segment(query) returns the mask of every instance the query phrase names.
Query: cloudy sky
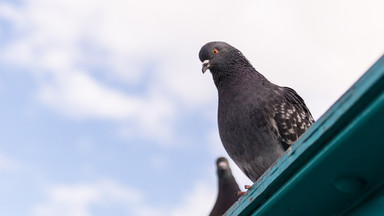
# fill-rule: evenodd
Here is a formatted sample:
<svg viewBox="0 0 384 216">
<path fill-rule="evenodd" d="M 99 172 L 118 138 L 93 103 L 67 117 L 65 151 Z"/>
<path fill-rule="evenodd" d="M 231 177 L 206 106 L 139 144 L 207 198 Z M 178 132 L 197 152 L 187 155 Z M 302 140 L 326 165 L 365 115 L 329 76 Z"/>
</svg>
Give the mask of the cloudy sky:
<svg viewBox="0 0 384 216">
<path fill-rule="evenodd" d="M 237 1 L 223 0 L 165 1 L 81 0 L 0 0 L 0 216 L 86 216 L 125 215 L 152 216 L 207 215 L 215 201 L 216 192 L 215 158 L 226 154 L 219 140 L 216 121 L 217 93 L 209 73 L 202 74 L 198 54 L 200 47 L 207 42 L 215 40 L 226 41 L 241 50 L 259 71 L 274 83 L 294 88 L 302 96 L 317 120 L 384 52 L 384 35 L 383 20 L 384 0 L 341 0 L 309 1 L 301 0 L 285 1 L 281 0 Z M 239 184 L 243 185 L 251 182 L 231 163 Z"/>
</svg>

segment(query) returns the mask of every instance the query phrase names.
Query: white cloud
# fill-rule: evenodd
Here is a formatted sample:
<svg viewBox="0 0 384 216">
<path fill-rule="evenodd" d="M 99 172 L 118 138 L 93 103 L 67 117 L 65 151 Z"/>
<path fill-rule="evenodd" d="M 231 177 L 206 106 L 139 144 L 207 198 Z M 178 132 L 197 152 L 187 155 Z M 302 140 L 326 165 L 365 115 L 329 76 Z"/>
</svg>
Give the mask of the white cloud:
<svg viewBox="0 0 384 216">
<path fill-rule="evenodd" d="M 218 130 L 216 127 L 215 129 L 211 131 L 209 136 L 208 137 L 207 143 L 209 144 L 209 148 L 212 154 L 215 155 L 225 155 L 227 154 L 221 142 Z"/>
<path fill-rule="evenodd" d="M 208 215 L 210 211 L 214 204 L 216 196 L 214 187 L 208 185 L 203 182 L 197 182 L 194 187 L 191 193 L 187 196 L 183 198 L 182 204 L 174 209 L 167 215 L 176 216 L 181 216 L 181 215 L 185 216 Z"/>
<path fill-rule="evenodd" d="M 97 205 L 104 206 L 113 203 L 121 204 L 121 207 L 127 212 L 142 202 L 143 197 L 141 193 L 134 189 L 125 187 L 125 186 L 109 180 L 105 180 L 92 183 L 86 183 L 70 185 L 62 184 L 53 185 L 47 189 L 48 195 L 48 201 L 45 203 L 36 205 L 32 210 L 32 215 L 41 216 L 47 215 L 52 216 L 68 215 L 79 216 L 87 216 L 92 215 L 91 208 L 92 206 Z"/>
<path fill-rule="evenodd" d="M 117 90 L 104 86 L 92 77 L 80 72 L 76 73 L 73 72 L 69 75 L 63 76 L 54 83 L 48 83 L 40 89 L 39 96 L 43 103 L 56 109 L 61 110 L 71 115 L 75 115 L 81 117 L 107 118 L 116 119 L 130 117 L 138 114 L 142 106 L 143 106 L 142 101 L 137 98 L 126 96 Z"/>
<path fill-rule="evenodd" d="M 33 208 L 31 214 L 34 216 L 43 216 L 47 215 L 52 216 L 70 215 L 77 216 L 88 216 L 92 215 L 92 208 L 96 207 L 101 208 L 105 208 L 107 213 L 113 211 L 109 208 L 122 208 L 121 212 L 125 212 L 126 215 L 149 216 L 163 216 L 170 215 L 174 216 L 185 215 L 208 215 L 215 201 L 215 188 L 208 186 L 205 182 L 199 181 L 188 191 L 182 199 L 179 205 L 168 208 L 157 206 L 150 206 L 145 202 L 145 198 L 141 192 L 134 189 L 110 180 L 101 180 L 101 181 L 73 184 L 56 184 L 48 187 L 46 191 L 48 196 L 46 202 L 38 204 Z"/>
<path fill-rule="evenodd" d="M 67 74 L 62 73 L 59 78 L 46 83 L 42 85 L 38 93 L 38 97 L 42 103 L 69 116 L 82 119 L 93 118 L 112 120 L 120 122 L 132 122 L 136 127 L 129 126 L 122 131 L 125 136 L 131 136 L 137 134 L 144 136 L 153 136 L 161 138 L 166 141 L 169 141 L 172 134 L 171 130 L 173 121 L 174 105 L 167 99 L 157 93 L 142 97 L 126 94 L 112 87 L 108 87 L 84 72 L 77 72 L 73 71 Z"/>
</svg>

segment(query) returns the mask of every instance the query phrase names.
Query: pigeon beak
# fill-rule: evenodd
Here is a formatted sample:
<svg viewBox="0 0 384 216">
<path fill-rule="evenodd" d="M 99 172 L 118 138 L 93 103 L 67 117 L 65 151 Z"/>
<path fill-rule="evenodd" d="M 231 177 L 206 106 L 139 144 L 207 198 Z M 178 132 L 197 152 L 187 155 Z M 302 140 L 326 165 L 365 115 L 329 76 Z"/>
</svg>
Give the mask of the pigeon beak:
<svg viewBox="0 0 384 216">
<path fill-rule="evenodd" d="M 203 75 L 207 69 L 209 69 L 210 66 L 209 61 L 210 60 L 204 60 L 202 65 L 202 67 L 203 65 L 202 70 Z"/>
<path fill-rule="evenodd" d="M 225 169 L 229 166 L 228 165 L 227 163 L 222 161 L 223 162 L 219 162 L 218 167 L 221 169 Z"/>
</svg>

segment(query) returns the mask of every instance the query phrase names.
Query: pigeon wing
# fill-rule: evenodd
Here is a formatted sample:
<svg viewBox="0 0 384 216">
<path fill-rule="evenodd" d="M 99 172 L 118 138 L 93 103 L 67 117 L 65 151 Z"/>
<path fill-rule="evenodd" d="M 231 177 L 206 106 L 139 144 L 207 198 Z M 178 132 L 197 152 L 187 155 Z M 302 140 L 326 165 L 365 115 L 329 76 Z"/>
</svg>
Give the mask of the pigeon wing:
<svg viewBox="0 0 384 216">
<path fill-rule="evenodd" d="M 314 120 L 309 110 L 305 104 L 303 100 L 293 89 L 286 87 L 280 87 L 281 92 L 283 97 L 280 97 L 280 100 L 276 104 L 274 108 L 275 112 L 274 120 L 276 124 L 275 125 L 275 130 L 285 150 L 287 149 L 313 124 Z"/>
</svg>

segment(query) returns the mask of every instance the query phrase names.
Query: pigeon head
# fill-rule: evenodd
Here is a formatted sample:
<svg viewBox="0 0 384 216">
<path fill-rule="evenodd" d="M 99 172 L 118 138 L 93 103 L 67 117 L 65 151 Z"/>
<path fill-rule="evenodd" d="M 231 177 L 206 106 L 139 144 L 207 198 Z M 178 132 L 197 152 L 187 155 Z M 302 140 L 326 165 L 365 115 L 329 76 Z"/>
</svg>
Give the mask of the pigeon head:
<svg viewBox="0 0 384 216">
<path fill-rule="evenodd" d="M 231 169 L 230 169 L 228 160 L 224 157 L 219 157 L 216 161 L 217 170 L 217 174 L 219 178 L 227 178 L 232 176 L 232 174 Z"/>
<path fill-rule="evenodd" d="M 213 75 L 223 75 L 229 72 L 231 67 L 235 66 L 237 63 L 244 64 L 249 64 L 248 60 L 244 57 L 240 51 L 227 43 L 223 42 L 215 41 L 217 42 L 210 42 L 204 45 L 201 49 L 199 53 L 199 57 L 202 63 L 203 63 L 202 72 L 205 73 L 205 71 L 209 69 Z"/>
</svg>

